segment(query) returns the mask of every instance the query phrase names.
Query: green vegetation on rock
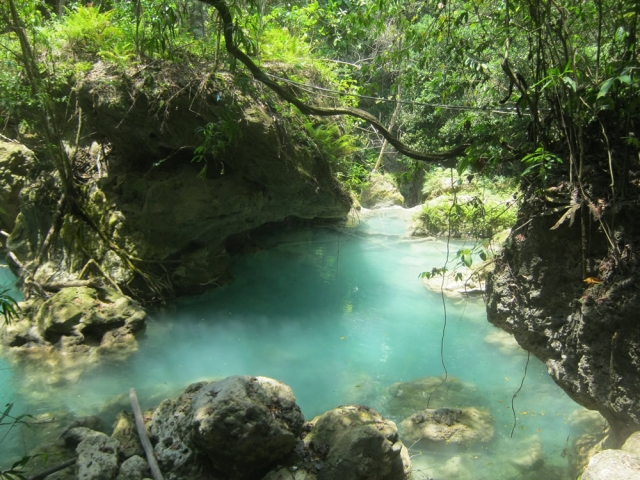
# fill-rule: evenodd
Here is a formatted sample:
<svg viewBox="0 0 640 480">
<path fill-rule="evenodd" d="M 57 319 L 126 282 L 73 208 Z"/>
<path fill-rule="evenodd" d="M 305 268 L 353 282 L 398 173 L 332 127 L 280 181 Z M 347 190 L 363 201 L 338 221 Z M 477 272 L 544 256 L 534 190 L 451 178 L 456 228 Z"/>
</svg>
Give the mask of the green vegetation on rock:
<svg viewBox="0 0 640 480">
<path fill-rule="evenodd" d="M 518 183 L 513 179 L 498 176 L 491 178 L 471 175 L 467 177 L 460 177 L 454 169 L 435 168 L 426 174 L 423 191 L 424 201 L 421 212 L 412 225 L 414 235 L 451 235 L 455 237 L 490 238 L 502 230 L 509 229 L 515 223 L 518 209 Z"/>
</svg>

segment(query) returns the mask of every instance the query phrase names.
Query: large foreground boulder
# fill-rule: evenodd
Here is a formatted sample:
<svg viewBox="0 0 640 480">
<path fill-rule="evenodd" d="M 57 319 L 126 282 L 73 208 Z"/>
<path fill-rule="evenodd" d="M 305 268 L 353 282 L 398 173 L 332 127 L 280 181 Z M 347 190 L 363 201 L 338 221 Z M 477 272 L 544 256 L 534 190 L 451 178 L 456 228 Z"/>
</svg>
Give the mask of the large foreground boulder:
<svg viewBox="0 0 640 480">
<path fill-rule="evenodd" d="M 291 389 L 283 383 L 264 377 L 235 376 L 204 386 L 195 396 L 192 402 L 193 413 L 192 422 L 192 444 L 200 449 L 212 463 L 225 472 L 233 472 L 239 477 L 248 477 L 281 458 L 292 450 L 296 444 L 296 438 L 301 431 L 304 420 Z"/>
<path fill-rule="evenodd" d="M 193 384 L 177 400 L 165 400 L 154 413 L 151 425 L 151 432 L 160 466 L 166 471 L 173 471 L 181 478 L 188 478 L 196 472 L 200 465 L 206 465 L 222 474 L 235 478 L 258 478 L 265 473 L 269 467 L 289 453 L 296 445 L 304 420 L 291 389 L 283 383 L 265 377 L 236 376 L 212 383 Z"/>
<path fill-rule="evenodd" d="M 411 468 L 408 451 L 399 438 L 395 423 L 385 419 L 378 413 L 367 407 L 357 405 L 339 407 L 320 415 L 307 424 L 309 431 L 303 442 L 311 455 L 318 470 L 317 480 L 403 480 L 409 477 Z"/>
</svg>

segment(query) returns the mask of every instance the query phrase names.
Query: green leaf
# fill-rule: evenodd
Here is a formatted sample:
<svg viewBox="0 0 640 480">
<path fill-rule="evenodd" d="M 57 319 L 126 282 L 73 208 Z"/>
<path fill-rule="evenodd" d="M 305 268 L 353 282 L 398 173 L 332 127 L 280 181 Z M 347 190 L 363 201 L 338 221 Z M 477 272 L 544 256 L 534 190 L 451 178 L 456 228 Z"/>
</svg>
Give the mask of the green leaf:
<svg viewBox="0 0 640 480">
<path fill-rule="evenodd" d="M 603 82 L 603 83 L 597 96 L 597 99 L 606 96 L 613 83 L 615 80 L 615 78 L 610 78 Z"/>
<path fill-rule="evenodd" d="M 628 75 L 622 75 L 616 78 L 620 81 L 620 82 L 628 85 L 631 84 L 631 77 Z"/>
<path fill-rule="evenodd" d="M 562 78 L 565 84 L 574 92 L 576 92 L 576 86 L 575 81 L 571 78 L 567 76 L 565 76 Z"/>
</svg>

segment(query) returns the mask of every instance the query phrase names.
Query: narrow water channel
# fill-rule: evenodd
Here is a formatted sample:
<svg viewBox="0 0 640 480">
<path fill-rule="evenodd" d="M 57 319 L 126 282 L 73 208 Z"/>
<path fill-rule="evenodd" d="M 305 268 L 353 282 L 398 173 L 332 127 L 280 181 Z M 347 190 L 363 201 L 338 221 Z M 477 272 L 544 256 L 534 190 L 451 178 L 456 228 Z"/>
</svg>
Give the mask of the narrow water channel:
<svg viewBox="0 0 640 480">
<path fill-rule="evenodd" d="M 534 451 L 545 462 L 537 464 L 538 478 L 568 478 L 566 448 L 581 431 L 588 413 L 569 399 L 548 377 L 545 366 L 532 356 L 522 390 L 515 399 L 516 429 L 511 400 L 521 383 L 528 355 L 487 322 L 482 299 L 446 299 L 446 335 L 441 339 L 445 320 L 441 294 L 425 289 L 418 273 L 444 264 L 448 247 L 444 241 L 411 239 L 404 235 L 411 213 L 400 208 L 364 213 L 357 228 L 314 227 L 293 228 L 255 238 L 262 251 L 233 258 L 234 282 L 203 296 L 179 301 L 172 307 L 152 315 L 137 352 L 125 365 L 105 365 L 72 383 L 30 382 L 24 372 L 8 370 L 6 363 L 0 363 L 1 402 L 15 402 L 15 413 L 74 415 L 110 414 L 126 406 L 125 392 L 134 385 L 145 408 L 176 394 L 191 382 L 239 374 L 271 376 L 291 386 L 307 420 L 335 406 L 355 403 L 369 405 L 399 423 L 415 408 L 425 408 L 434 380 L 413 381 L 427 377 L 444 377 L 443 361 L 449 378 L 434 397 L 436 406 L 487 408 L 493 418 L 494 438 L 490 442 L 464 447 L 427 448 L 419 442 L 411 450 L 415 479 L 464 478 L 482 479 L 527 478 L 515 460 Z M 0 459 L 4 460 L 26 446 L 27 433 L 0 444 Z"/>
</svg>

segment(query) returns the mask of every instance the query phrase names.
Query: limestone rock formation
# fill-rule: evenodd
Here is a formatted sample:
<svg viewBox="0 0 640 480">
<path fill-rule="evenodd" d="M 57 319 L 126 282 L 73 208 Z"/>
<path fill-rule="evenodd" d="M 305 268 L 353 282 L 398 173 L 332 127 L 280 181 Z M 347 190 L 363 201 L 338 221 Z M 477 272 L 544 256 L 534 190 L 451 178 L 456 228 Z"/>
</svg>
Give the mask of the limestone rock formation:
<svg viewBox="0 0 640 480">
<path fill-rule="evenodd" d="M 390 176 L 377 173 L 375 173 L 370 176 L 368 184 L 362 191 L 360 198 L 361 205 L 366 208 L 378 208 L 404 205 L 404 199 L 398 188 L 393 180 Z"/>
<path fill-rule="evenodd" d="M 158 460 L 162 468 L 184 476 L 193 473 L 198 464 L 203 462 L 218 471 L 236 478 L 254 478 L 294 449 L 304 420 L 291 389 L 280 382 L 264 377 L 235 376 L 209 384 L 202 383 L 191 385 L 179 399 L 164 401 L 153 414 L 151 432 Z"/>
<path fill-rule="evenodd" d="M 7 231 L 11 231 L 14 227 L 16 218 L 19 211 L 19 195 L 28 174 L 35 161 L 33 152 L 21 144 L 0 140 L 0 226 Z"/>
<path fill-rule="evenodd" d="M 590 277 L 584 282 L 582 267 L 582 231 L 579 220 L 571 227 L 567 221 L 557 229 L 551 230 L 560 215 L 541 215 L 553 207 L 537 195 L 528 195 L 520 211 L 519 218 L 502 256 L 497 258 L 494 271 L 487 280 L 487 309 L 489 321 L 514 335 L 519 344 L 545 362 L 551 377 L 578 403 L 590 409 L 598 410 L 609 422 L 616 445 L 621 445 L 630 434 L 640 428 L 640 336 L 638 317 L 640 295 L 638 289 L 639 260 L 634 250 L 640 236 L 640 207 L 632 201 L 616 210 L 615 229 L 607 238 L 597 222 L 585 224 L 585 238 L 590 239 L 585 266 Z M 618 254 L 608 254 L 612 241 Z M 557 190 L 555 194 L 570 193 Z"/>
<path fill-rule="evenodd" d="M 151 477 L 148 462 L 138 455 L 133 455 L 123 462 L 120 466 L 116 480 L 143 480 Z"/>
<path fill-rule="evenodd" d="M 120 458 L 127 459 L 137 456 L 143 457 L 145 455 L 137 431 L 134 418 L 132 414 L 125 411 L 121 411 L 116 416 L 114 423 L 112 437 L 119 441 L 119 449 L 118 451 Z"/>
<path fill-rule="evenodd" d="M 385 411 L 394 418 L 404 419 L 412 415 L 416 412 L 428 408 L 435 408 L 444 407 L 453 408 L 470 407 L 477 403 L 478 389 L 474 384 L 461 381 L 454 377 L 450 377 L 444 384 L 441 377 L 424 377 L 406 382 L 399 382 L 390 386 L 387 392 L 385 406 Z"/>
<path fill-rule="evenodd" d="M 640 458 L 625 451 L 612 449 L 613 450 L 604 450 L 593 457 L 581 478 L 583 480 L 640 480 Z"/>
<path fill-rule="evenodd" d="M 313 419 L 305 428 L 309 431 L 304 438 L 304 444 L 318 469 L 317 480 L 403 480 L 409 477 L 411 469 L 408 451 L 399 438 L 395 423 L 385 419 L 372 409 L 362 406 L 342 406 L 329 411 Z"/>
<path fill-rule="evenodd" d="M 640 480 L 640 431 L 631 435 L 622 446 L 619 450 L 615 449 L 602 450 L 591 458 L 582 476 L 582 480 Z"/>
<path fill-rule="evenodd" d="M 119 447 L 117 440 L 113 439 L 102 433 L 98 433 L 95 435 L 91 435 L 84 439 L 77 447 L 78 458 L 76 462 L 76 475 L 78 480 L 112 480 L 117 474 L 119 465 L 117 453 Z"/>
<path fill-rule="evenodd" d="M 151 422 L 148 428 L 158 462 L 162 471 L 173 472 L 179 477 L 184 474 L 187 479 L 190 475 L 196 478 L 196 457 L 189 442 L 190 434 L 189 428 L 192 411 L 191 403 L 194 396 L 207 383 L 202 382 L 189 385 L 181 396 L 175 399 L 165 399 L 153 413 Z"/>
<path fill-rule="evenodd" d="M 360 406 L 337 407 L 306 424 L 290 388 L 277 380 L 264 377 L 236 376 L 213 382 L 190 384 L 178 398 L 164 400 L 156 409 L 143 413 L 143 419 L 163 476 L 168 480 L 405 480 L 410 476 L 411 465 L 408 452 L 399 437 L 396 425 L 368 407 Z M 88 417 L 70 424 L 61 435 L 55 433 L 55 444 L 46 445 L 35 453 L 56 452 L 55 460 L 66 461 L 76 453 L 78 457 L 74 467 L 66 469 L 54 477 L 63 480 L 78 478 L 85 480 L 143 480 L 149 477 L 149 467 L 139 444 L 131 414 L 120 411 L 113 426 L 111 437 L 90 427 L 102 429 L 103 425 Z M 28 474 L 37 473 L 46 467 L 30 463 Z M 68 471 L 75 467 L 76 477 Z"/>
<path fill-rule="evenodd" d="M 250 478 L 258 471 L 280 459 L 294 448 L 304 420 L 291 389 L 282 383 L 266 377 L 235 376 L 204 386 L 194 397 L 192 402 L 193 416 L 191 422 L 193 445 L 203 452 L 209 461 L 223 471 L 232 473 L 239 478 Z"/>
<path fill-rule="evenodd" d="M 443 407 L 436 409 L 428 409 L 417 412 L 401 422 L 400 426 L 401 438 L 408 444 L 419 442 L 466 445 L 478 442 L 489 442 L 494 436 L 493 418 L 487 410 L 473 407 L 458 409 Z"/>
<path fill-rule="evenodd" d="M 640 431 L 631 435 L 626 441 L 620 449 L 624 451 L 637 456 L 640 459 Z"/>
<path fill-rule="evenodd" d="M 25 356 L 32 359 L 46 359 L 47 368 L 32 365 L 33 373 L 40 382 L 45 375 L 47 382 L 63 381 L 65 375 L 69 374 L 68 379 L 75 378 L 79 373 L 92 367 L 99 358 L 108 355 L 113 359 L 124 358 L 137 350 L 136 333 L 143 329 L 145 325 L 146 313 L 138 303 L 128 297 L 108 288 L 66 287 L 48 299 L 35 298 L 21 304 L 22 318 L 0 328 L 0 341 L 10 347 L 14 358 Z M 50 370 L 54 370 L 56 375 L 48 376 Z"/>
<path fill-rule="evenodd" d="M 161 300 L 161 296 L 194 294 L 229 280 L 229 253 L 241 249 L 248 232 L 262 225 L 294 217 L 302 219 L 343 219 L 350 209 L 351 199 L 336 181 L 321 151 L 313 147 L 303 127 L 279 115 L 277 98 L 269 92 L 259 92 L 250 85 L 238 91 L 230 74 L 204 72 L 178 72 L 169 67 L 148 67 L 142 79 L 112 71 L 98 61 L 91 71 L 79 75 L 72 92 L 83 112 L 83 128 L 89 133 L 79 146 L 76 162 L 84 178 L 78 193 L 85 213 L 93 225 L 65 211 L 47 260 L 36 270 L 35 281 L 44 281 L 52 272 L 64 279 L 75 279 L 92 258 L 109 278 L 145 300 Z M 50 228 L 60 195 L 56 188 L 56 172 L 49 171 L 22 189 L 20 211 L 7 247 L 27 269 L 31 269 Z"/>
</svg>

